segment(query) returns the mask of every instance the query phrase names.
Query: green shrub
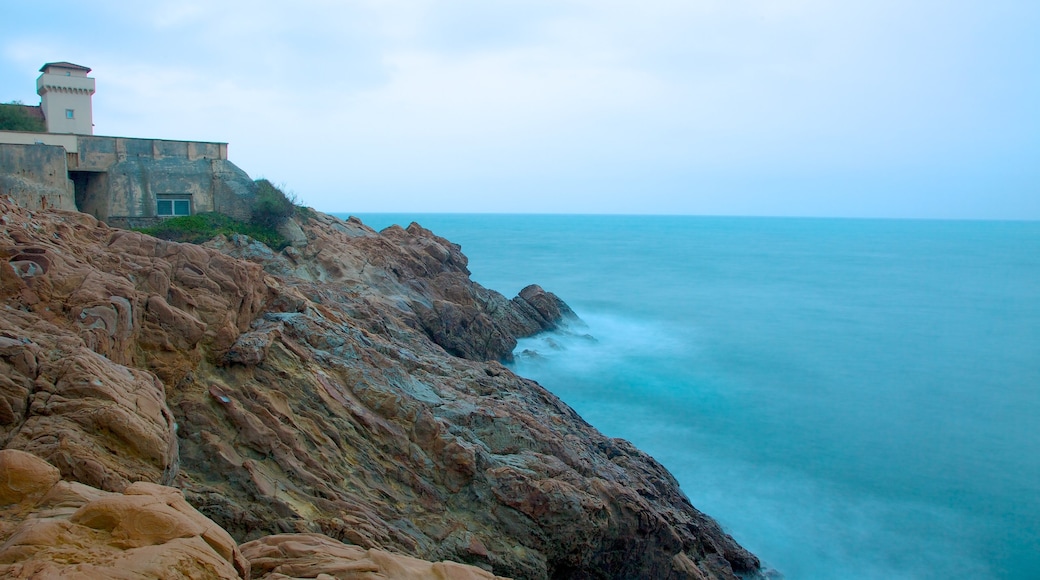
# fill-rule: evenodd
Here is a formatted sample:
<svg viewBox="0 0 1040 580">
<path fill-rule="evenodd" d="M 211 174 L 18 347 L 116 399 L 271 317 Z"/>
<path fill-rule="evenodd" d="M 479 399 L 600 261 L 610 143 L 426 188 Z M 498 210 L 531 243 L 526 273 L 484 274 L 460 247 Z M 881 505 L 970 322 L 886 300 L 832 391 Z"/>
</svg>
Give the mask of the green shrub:
<svg viewBox="0 0 1040 580">
<path fill-rule="evenodd" d="M 24 105 L 16 101 L 8 104 L 0 104 L 0 130 L 35 132 L 46 132 L 45 123 L 41 120 L 30 116 L 25 112 Z"/>
<path fill-rule="evenodd" d="M 137 229 L 142 233 L 166 240 L 197 244 L 205 242 L 219 235 L 229 236 L 236 234 L 246 235 L 266 245 L 276 251 L 280 250 L 288 245 L 288 241 L 278 233 L 275 228 L 253 223 L 242 222 L 220 213 L 209 212 L 188 216 L 177 217 L 164 220 L 161 224 L 151 227 Z"/>
<path fill-rule="evenodd" d="M 252 223 L 265 227 L 274 228 L 280 225 L 293 215 L 296 209 L 294 201 L 281 190 L 266 179 L 260 179 L 255 182 L 258 188 L 252 209 Z"/>
</svg>

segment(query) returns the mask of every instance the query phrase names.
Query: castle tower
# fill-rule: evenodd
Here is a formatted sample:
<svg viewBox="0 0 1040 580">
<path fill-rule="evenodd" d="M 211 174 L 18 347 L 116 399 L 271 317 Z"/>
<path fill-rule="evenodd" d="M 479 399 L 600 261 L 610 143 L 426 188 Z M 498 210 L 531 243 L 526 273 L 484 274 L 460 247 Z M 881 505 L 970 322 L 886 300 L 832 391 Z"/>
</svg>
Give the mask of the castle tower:
<svg viewBox="0 0 1040 580">
<path fill-rule="evenodd" d="M 47 133 L 68 133 L 86 135 L 93 135 L 92 110 L 91 98 L 95 91 L 95 79 L 86 76 L 92 69 L 67 62 L 46 63 L 40 70 L 42 74 L 37 80 L 37 91 L 41 98 L 41 105 L 46 121 Z"/>
</svg>

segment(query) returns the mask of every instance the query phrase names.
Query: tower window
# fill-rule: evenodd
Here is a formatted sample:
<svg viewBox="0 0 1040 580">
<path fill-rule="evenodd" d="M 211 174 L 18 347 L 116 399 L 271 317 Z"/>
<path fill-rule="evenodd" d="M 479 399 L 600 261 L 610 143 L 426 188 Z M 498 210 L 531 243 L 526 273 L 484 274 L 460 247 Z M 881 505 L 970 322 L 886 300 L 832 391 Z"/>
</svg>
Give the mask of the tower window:
<svg viewBox="0 0 1040 580">
<path fill-rule="evenodd" d="M 67 119 L 74 119 L 74 110 L 72 109 L 66 109 L 65 113 Z"/>
</svg>

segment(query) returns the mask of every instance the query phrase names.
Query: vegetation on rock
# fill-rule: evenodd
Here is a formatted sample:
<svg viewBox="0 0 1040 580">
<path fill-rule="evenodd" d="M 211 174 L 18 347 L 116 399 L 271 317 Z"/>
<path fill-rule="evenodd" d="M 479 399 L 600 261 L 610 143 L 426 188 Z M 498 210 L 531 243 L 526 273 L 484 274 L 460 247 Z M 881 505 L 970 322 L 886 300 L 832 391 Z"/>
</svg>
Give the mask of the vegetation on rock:
<svg viewBox="0 0 1040 580">
<path fill-rule="evenodd" d="M 283 249 L 291 243 L 277 230 L 283 223 L 298 212 L 305 217 L 313 214 L 313 210 L 296 206 L 294 196 L 289 195 L 266 179 L 260 179 L 255 182 L 257 186 L 257 192 L 251 208 L 252 216 L 249 222 L 240 221 L 218 212 L 206 212 L 198 214 L 167 219 L 158 225 L 145 228 L 138 228 L 137 231 L 162 239 L 188 243 L 203 243 L 219 235 L 231 236 L 237 234 L 246 235 L 266 245 L 276 251 Z"/>
<path fill-rule="evenodd" d="M 297 209 L 293 199 L 282 190 L 266 179 L 260 179 L 255 182 L 258 188 L 252 208 L 252 223 L 262 227 L 275 228 L 292 216 Z"/>
<path fill-rule="evenodd" d="M 231 236 L 237 234 L 245 235 L 257 240 L 277 251 L 287 246 L 289 242 L 272 226 L 239 221 L 218 212 L 207 212 L 194 215 L 169 218 L 158 225 L 136 230 L 149 235 L 166 240 L 189 243 L 202 243 L 220 235 Z"/>
</svg>

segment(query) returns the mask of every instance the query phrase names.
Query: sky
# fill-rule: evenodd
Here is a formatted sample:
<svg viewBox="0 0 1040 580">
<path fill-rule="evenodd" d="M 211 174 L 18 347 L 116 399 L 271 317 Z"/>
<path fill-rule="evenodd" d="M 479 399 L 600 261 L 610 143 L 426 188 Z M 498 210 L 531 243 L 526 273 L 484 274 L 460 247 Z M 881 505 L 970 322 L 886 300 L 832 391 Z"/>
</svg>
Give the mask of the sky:
<svg viewBox="0 0 1040 580">
<path fill-rule="evenodd" d="M 600 213 L 1040 220 L 1040 3 L 1035 0 L 300 0 L 153 0 L 149 2 L 36 0 L 4 3 L 0 20 L 0 102 L 39 103 L 34 82 L 45 62 L 67 61 L 93 68 L 95 135 L 228 142 L 230 160 L 250 174 L 286 186 L 302 203 L 326 212 Z"/>
</svg>

